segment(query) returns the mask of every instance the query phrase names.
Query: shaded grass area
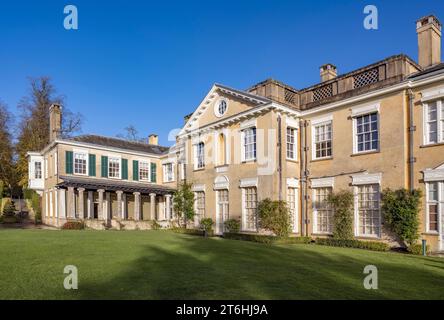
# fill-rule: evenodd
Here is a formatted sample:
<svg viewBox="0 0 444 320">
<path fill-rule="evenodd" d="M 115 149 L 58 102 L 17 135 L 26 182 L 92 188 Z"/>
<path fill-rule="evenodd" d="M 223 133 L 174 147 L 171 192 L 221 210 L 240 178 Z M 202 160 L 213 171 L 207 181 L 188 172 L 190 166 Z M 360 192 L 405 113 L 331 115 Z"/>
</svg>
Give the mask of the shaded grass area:
<svg viewBox="0 0 444 320">
<path fill-rule="evenodd" d="M 207 239 L 199 237 L 163 231 L 61 231 L 39 230 L 0 230 L 0 299 L 388 299 L 444 299 L 444 259 L 371 251 L 302 244 L 282 245 L 267 245 L 249 242 L 212 238 Z M 363 286 L 363 268 L 369 264 L 377 266 L 379 273 L 379 290 L 366 290 Z M 65 265 L 75 265 L 79 272 L 79 290 L 65 290 L 63 286 Z"/>
</svg>

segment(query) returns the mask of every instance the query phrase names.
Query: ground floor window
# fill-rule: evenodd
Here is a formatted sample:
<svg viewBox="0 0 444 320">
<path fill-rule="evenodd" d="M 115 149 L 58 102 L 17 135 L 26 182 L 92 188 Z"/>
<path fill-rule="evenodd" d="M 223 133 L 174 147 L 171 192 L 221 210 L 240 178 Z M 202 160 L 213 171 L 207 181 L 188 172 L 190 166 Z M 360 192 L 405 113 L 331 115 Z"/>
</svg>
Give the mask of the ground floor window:
<svg viewBox="0 0 444 320">
<path fill-rule="evenodd" d="M 253 231 L 257 230 L 257 187 L 248 187 L 243 189 L 243 208 L 244 208 L 243 212 L 244 216 L 243 220 L 244 224 L 244 229 L 246 230 Z"/>
<path fill-rule="evenodd" d="M 360 236 L 379 236 L 380 234 L 381 217 L 380 216 L 380 193 L 378 184 L 371 184 L 369 185 L 363 185 L 357 186 L 357 199 L 358 221 L 358 232 Z"/>
<path fill-rule="evenodd" d="M 205 193 L 202 191 L 198 191 L 200 192 L 195 192 L 195 211 L 198 223 L 201 219 L 205 217 Z"/>
<path fill-rule="evenodd" d="M 442 195 L 444 192 L 444 182 L 431 182 L 426 184 L 427 192 L 427 232 L 439 232 L 439 222 L 440 208 L 444 208 L 444 196 Z M 440 193 L 440 186 L 442 190 Z"/>
<path fill-rule="evenodd" d="M 333 210 L 331 206 L 328 201 L 328 197 L 332 192 L 332 187 L 321 187 L 313 189 L 314 196 L 313 197 L 314 230 L 314 233 L 320 233 L 331 234 L 333 231 Z"/>
<path fill-rule="evenodd" d="M 297 218 L 297 188 L 293 187 L 288 187 L 287 192 L 287 204 L 289 212 L 290 218 L 291 216 L 292 230 L 297 233 L 298 216 Z"/>
</svg>

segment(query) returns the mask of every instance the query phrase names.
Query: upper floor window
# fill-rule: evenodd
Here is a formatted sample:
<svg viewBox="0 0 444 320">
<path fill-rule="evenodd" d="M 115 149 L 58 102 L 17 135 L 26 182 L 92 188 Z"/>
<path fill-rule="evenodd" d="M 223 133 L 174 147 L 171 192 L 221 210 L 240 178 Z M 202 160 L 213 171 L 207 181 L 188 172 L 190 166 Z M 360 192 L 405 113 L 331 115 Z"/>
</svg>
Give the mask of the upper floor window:
<svg viewBox="0 0 444 320">
<path fill-rule="evenodd" d="M 256 129 L 255 127 L 251 127 L 246 129 L 242 131 L 243 135 L 243 149 L 244 161 L 255 160 L 256 158 Z"/>
<path fill-rule="evenodd" d="M 332 122 L 330 121 L 325 123 L 314 126 L 313 132 L 314 136 L 314 158 L 317 159 L 331 157 L 332 155 Z"/>
<path fill-rule="evenodd" d="M 36 161 L 34 164 L 34 178 L 37 179 L 42 179 L 42 163 L 40 161 Z"/>
<path fill-rule="evenodd" d="M 120 160 L 122 159 L 109 157 L 109 170 L 108 177 L 111 178 L 120 178 Z"/>
<path fill-rule="evenodd" d="M 287 153 L 287 158 L 292 160 L 296 160 L 297 156 L 297 129 L 291 127 L 287 127 L 286 137 Z"/>
<path fill-rule="evenodd" d="M 150 179 L 150 172 L 149 174 L 150 167 L 150 163 L 148 162 L 139 161 L 139 178 L 140 180 L 149 181 Z"/>
<path fill-rule="evenodd" d="M 88 156 L 86 153 L 76 152 L 74 154 L 74 174 L 85 175 L 87 174 L 87 160 Z"/>
<path fill-rule="evenodd" d="M 378 117 L 378 113 L 377 112 L 358 116 L 354 118 L 355 124 L 355 152 L 359 152 L 374 151 L 379 149 L 379 138 Z"/>
<path fill-rule="evenodd" d="M 195 145 L 195 167 L 196 169 L 200 169 L 205 167 L 205 163 L 204 154 L 205 156 L 204 148 L 204 144 L 205 143 L 201 142 Z"/>
<path fill-rule="evenodd" d="M 214 110 L 216 116 L 219 117 L 223 116 L 226 112 L 228 108 L 228 105 L 226 100 L 225 99 L 221 99 L 217 102 L 216 102 Z"/>
<path fill-rule="evenodd" d="M 164 173 L 164 182 L 169 182 L 174 181 L 174 168 L 173 163 L 167 163 L 163 165 Z"/>
<path fill-rule="evenodd" d="M 441 100 L 436 100 L 438 101 L 431 102 L 426 105 L 425 116 L 426 123 L 425 124 L 425 143 L 429 144 L 441 142 L 444 142 L 444 105 Z"/>
</svg>

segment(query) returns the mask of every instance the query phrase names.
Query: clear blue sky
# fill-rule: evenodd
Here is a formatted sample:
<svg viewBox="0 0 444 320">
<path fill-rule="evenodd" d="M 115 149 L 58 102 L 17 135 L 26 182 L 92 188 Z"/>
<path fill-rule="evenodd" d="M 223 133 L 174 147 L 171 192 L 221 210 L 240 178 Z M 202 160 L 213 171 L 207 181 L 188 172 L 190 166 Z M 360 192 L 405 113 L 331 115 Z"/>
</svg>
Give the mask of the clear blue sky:
<svg viewBox="0 0 444 320">
<path fill-rule="evenodd" d="M 168 145 L 168 131 L 183 125 L 183 116 L 194 110 L 215 82 L 242 89 L 270 77 L 283 81 L 297 88 L 303 88 L 319 81 L 319 66 L 328 62 L 335 64 L 341 74 L 394 54 L 405 53 L 417 60 L 417 42 L 414 22 L 421 16 L 433 13 L 444 22 L 444 0 L 417 1 L 265 1 L 261 0 L 197 1 L 53 1 L 17 1 L 0 2 L 0 97 L 15 113 L 17 103 L 28 90 L 27 77 L 50 76 L 60 93 L 67 96 L 66 104 L 72 111 L 81 113 L 86 117 L 82 132 L 114 136 L 122 132 L 125 126 L 133 123 L 143 137 L 153 132 L 160 135 L 160 143 Z M 79 31 L 68 31 L 63 28 L 63 9 L 66 4 L 75 4 L 79 12 Z M 379 11 L 379 28 L 376 32 L 363 29 L 363 8 L 368 4 L 375 4 Z"/>
</svg>

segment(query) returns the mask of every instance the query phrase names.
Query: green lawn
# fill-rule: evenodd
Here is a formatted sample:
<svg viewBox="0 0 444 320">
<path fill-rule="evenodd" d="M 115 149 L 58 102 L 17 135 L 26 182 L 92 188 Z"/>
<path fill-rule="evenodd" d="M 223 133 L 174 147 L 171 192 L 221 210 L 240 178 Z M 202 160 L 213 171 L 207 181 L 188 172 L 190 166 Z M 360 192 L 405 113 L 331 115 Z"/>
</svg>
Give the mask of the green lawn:
<svg viewBox="0 0 444 320">
<path fill-rule="evenodd" d="M 406 299 L 444 299 L 444 258 L 426 258 L 408 255 L 310 245 L 268 245 L 215 238 L 209 239 L 163 231 L 59 231 L 37 230 L 0 230 L 0 299 L 253 299 Z M 363 286 L 363 268 L 368 264 L 377 265 L 379 272 L 379 290 L 366 290 Z M 76 265 L 79 271 L 79 290 L 68 290 L 63 289 L 64 265 Z"/>
</svg>

